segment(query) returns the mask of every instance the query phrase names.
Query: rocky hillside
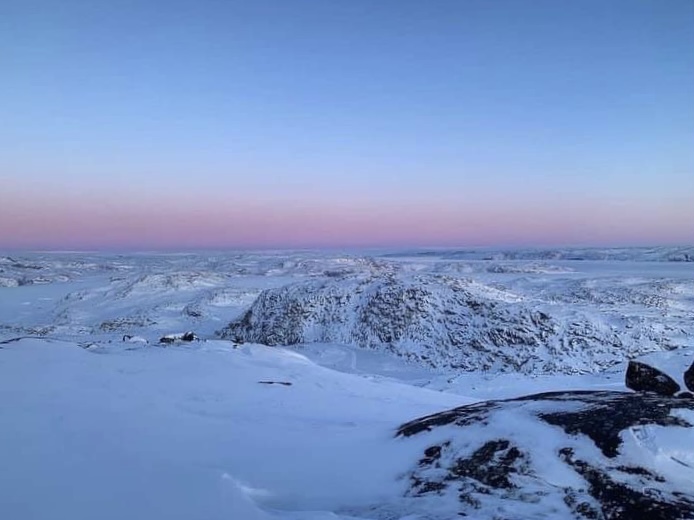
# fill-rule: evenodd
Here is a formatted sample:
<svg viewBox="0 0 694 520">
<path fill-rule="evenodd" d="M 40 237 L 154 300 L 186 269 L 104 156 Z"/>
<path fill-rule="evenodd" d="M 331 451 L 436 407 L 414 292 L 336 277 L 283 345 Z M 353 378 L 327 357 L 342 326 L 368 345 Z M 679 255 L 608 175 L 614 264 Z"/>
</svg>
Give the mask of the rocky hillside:
<svg viewBox="0 0 694 520">
<path fill-rule="evenodd" d="M 694 417 L 694 400 L 647 394 L 600 391 L 549 392 L 501 401 L 491 401 L 465 406 L 412 421 L 399 427 L 398 437 L 430 441 L 408 476 L 409 494 L 437 519 L 436 511 L 458 503 L 459 515 L 472 518 L 563 518 L 615 520 L 638 519 L 666 520 L 694 518 L 694 497 L 691 486 L 694 475 L 694 461 L 690 447 Z"/>
<path fill-rule="evenodd" d="M 617 287 L 611 281 L 602 289 L 594 284 L 589 292 L 583 284 L 566 283 L 555 290 L 544 285 L 542 293 L 436 273 L 410 274 L 392 272 L 369 276 L 311 280 L 263 291 L 247 312 L 220 332 L 220 336 L 239 342 L 252 342 L 270 345 L 288 345 L 313 342 L 333 342 L 386 350 L 400 356 L 434 366 L 473 370 L 520 371 L 528 373 L 577 372 L 597 372 L 631 357 L 652 351 L 673 349 L 688 343 L 694 331 L 685 311 L 668 314 L 670 302 L 665 291 L 653 286 L 651 295 L 644 297 L 644 288 Z"/>
</svg>

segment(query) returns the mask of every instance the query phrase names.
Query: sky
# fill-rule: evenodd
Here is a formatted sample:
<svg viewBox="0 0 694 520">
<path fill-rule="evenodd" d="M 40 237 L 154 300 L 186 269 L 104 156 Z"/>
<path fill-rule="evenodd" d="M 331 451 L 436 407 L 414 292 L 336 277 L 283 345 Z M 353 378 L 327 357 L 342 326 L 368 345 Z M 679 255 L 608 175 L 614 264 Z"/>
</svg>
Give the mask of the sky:
<svg viewBox="0 0 694 520">
<path fill-rule="evenodd" d="M 694 244 L 694 2 L 690 0 L 418 0 L 3 0 L 0 4 L 0 249 L 152 249 L 325 247 L 623 245 Z"/>
</svg>

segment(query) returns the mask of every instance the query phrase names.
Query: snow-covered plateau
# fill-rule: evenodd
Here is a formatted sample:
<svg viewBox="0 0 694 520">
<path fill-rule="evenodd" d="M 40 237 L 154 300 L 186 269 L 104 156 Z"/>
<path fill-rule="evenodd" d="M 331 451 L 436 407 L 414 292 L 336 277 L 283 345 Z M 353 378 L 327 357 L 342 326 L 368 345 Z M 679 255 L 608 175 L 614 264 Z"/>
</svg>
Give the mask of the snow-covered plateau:
<svg viewBox="0 0 694 520">
<path fill-rule="evenodd" d="M 297 251 L 154 254 L 58 253 L 0 253 L 0 519 L 363 520 L 538 519 L 694 519 L 694 398 L 687 394 L 694 372 L 686 372 L 694 361 L 694 247 L 659 248 L 520 250 L 455 250 L 340 252 Z M 632 391 L 624 385 L 628 361 L 637 360 L 670 375 L 678 390 L 672 395 Z"/>
</svg>

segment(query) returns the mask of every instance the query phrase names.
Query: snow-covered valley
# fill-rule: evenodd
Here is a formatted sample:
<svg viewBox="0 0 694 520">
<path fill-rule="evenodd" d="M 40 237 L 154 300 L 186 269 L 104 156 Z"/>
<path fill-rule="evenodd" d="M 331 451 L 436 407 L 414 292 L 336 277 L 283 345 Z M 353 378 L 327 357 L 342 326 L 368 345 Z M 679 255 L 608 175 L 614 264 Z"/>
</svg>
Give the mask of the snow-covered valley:
<svg viewBox="0 0 694 520">
<path fill-rule="evenodd" d="M 475 518 L 636 518 L 595 489 L 599 482 L 628 489 L 623 495 L 651 512 L 651 518 L 694 518 L 694 399 L 686 397 L 643 397 L 643 414 L 615 422 L 616 452 L 605 452 L 585 421 L 567 425 L 571 413 L 583 410 L 639 410 L 639 394 L 625 393 L 626 361 L 637 358 L 666 370 L 685 391 L 682 375 L 694 358 L 694 247 L 608 250 L 445 251 L 342 253 L 312 251 L 172 254 L 33 253 L 0 255 L 0 461 L 0 517 L 16 519 L 69 518 L 335 520 L 444 520 L 466 515 Z M 404 435 L 402 428 L 418 418 L 475 403 L 494 414 L 466 408 L 430 428 Z M 590 394 L 570 394 L 513 401 L 531 393 L 588 390 Z M 182 341 L 186 331 L 194 332 L 195 341 Z"/>
</svg>

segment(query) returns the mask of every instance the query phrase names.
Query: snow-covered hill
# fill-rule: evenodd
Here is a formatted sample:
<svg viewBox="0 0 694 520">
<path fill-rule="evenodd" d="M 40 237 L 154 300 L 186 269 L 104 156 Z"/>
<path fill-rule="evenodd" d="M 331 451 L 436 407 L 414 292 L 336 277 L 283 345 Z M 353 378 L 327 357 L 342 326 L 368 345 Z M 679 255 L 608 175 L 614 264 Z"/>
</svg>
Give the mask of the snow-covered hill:
<svg viewBox="0 0 694 520">
<path fill-rule="evenodd" d="M 396 355 L 432 366 L 467 370 L 508 371 L 531 373 L 574 372 L 596 372 L 646 352 L 672 349 L 687 344 L 694 335 L 694 324 L 687 318 L 693 307 L 689 300 L 678 298 L 677 289 L 691 291 L 694 285 L 632 280 L 587 281 L 543 280 L 542 292 L 526 282 L 503 284 L 437 274 L 391 273 L 380 275 L 306 281 L 263 291 L 247 312 L 221 331 L 221 336 L 235 341 L 282 345 L 314 342 L 351 344 L 367 348 L 384 349 Z"/>
</svg>

